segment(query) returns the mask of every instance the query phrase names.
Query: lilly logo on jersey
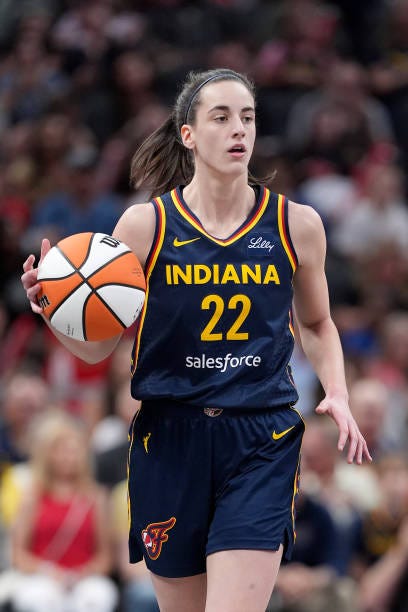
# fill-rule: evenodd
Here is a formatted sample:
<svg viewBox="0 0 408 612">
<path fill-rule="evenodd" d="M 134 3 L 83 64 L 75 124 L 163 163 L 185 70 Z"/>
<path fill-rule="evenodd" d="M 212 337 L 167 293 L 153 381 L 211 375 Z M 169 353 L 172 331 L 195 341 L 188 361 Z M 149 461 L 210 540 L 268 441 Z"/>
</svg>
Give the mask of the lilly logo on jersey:
<svg viewBox="0 0 408 612">
<path fill-rule="evenodd" d="M 176 517 L 172 517 L 166 521 L 160 522 L 150 523 L 141 533 L 142 540 L 150 559 L 155 560 L 161 555 L 163 544 L 168 541 L 169 537 L 167 531 L 173 528 L 176 522 Z"/>
<path fill-rule="evenodd" d="M 275 246 L 274 242 L 273 242 L 266 236 L 258 235 L 260 236 L 254 236 L 249 238 L 248 243 L 248 249 L 262 250 L 268 253 L 270 253 Z"/>
</svg>

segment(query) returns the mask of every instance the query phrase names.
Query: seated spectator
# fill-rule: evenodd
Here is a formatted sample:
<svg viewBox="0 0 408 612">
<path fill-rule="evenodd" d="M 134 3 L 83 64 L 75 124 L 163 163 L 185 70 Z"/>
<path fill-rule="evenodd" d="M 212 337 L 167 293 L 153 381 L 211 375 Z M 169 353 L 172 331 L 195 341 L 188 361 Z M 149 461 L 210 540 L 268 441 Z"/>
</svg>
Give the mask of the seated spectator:
<svg viewBox="0 0 408 612">
<path fill-rule="evenodd" d="M 396 165 L 388 164 L 373 164 L 368 170 L 366 188 L 363 197 L 356 201 L 354 208 L 338 225 L 337 229 L 333 233 L 333 244 L 342 254 L 359 259 L 363 259 L 389 244 L 394 244 L 404 252 L 408 251 L 408 212 L 405 199 L 402 172 Z"/>
<path fill-rule="evenodd" d="M 2 407 L 0 423 L 0 463 L 3 468 L 16 463 L 26 461 L 28 457 L 30 446 L 30 425 L 34 417 L 45 409 L 50 399 L 50 389 L 39 375 L 31 371 L 16 371 L 5 384 L 2 402 Z"/>
<path fill-rule="evenodd" d="M 297 497 L 296 541 L 292 561 L 281 566 L 277 579 L 275 592 L 272 597 L 268 608 L 268 612 L 343 612 L 356 612 L 354 582 L 346 578 L 339 578 L 337 569 L 338 563 L 337 550 L 339 542 L 339 533 L 333 520 L 327 508 L 315 497 L 303 492 Z"/>
<path fill-rule="evenodd" d="M 394 138 L 391 121 L 386 108 L 367 92 L 367 76 L 361 66 L 352 61 L 336 60 L 325 71 L 326 79 L 321 88 L 305 94 L 294 104 L 290 112 L 287 125 L 287 133 L 288 143 L 292 151 L 301 154 L 308 150 L 313 139 L 313 130 L 317 126 L 318 130 L 323 131 L 324 138 L 322 144 L 329 144 L 325 141 L 327 136 L 336 137 L 338 143 L 343 143 L 343 137 L 347 137 L 353 133 L 357 136 L 364 136 L 367 147 L 379 142 L 393 142 Z M 361 159 L 369 148 L 360 150 Z M 330 151 L 335 152 L 335 148 L 330 145 Z M 356 163 L 359 159 L 354 159 L 352 163 Z M 336 115 L 335 109 L 341 112 Z"/>
<path fill-rule="evenodd" d="M 61 67 L 59 58 L 48 51 L 41 40 L 37 40 L 28 32 L 21 31 L 15 41 L 11 51 L 2 65 L 0 80 L 0 106 L 6 114 L 9 124 L 39 118 L 50 109 L 52 105 L 62 99 L 67 93 L 69 86 Z"/>
<path fill-rule="evenodd" d="M 33 421 L 40 415 L 48 411 L 51 406 L 50 388 L 38 374 L 30 370 L 16 369 L 9 379 L 5 381 L 1 405 L 0 428 L 0 522 L 7 530 L 15 515 L 23 491 L 30 481 L 30 476 L 27 463 L 31 447 L 31 429 Z M 3 544 L 2 565 L 9 563 L 8 537 L 7 531 L 5 531 Z"/>
<path fill-rule="evenodd" d="M 361 535 L 361 544 L 359 562 L 356 566 L 355 573 L 359 579 L 360 591 L 360 608 L 362 612 L 393 612 L 407 610 L 408 600 L 406 589 L 406 579 L 408 575 L 408 464 L 406 458 L 401 455 L 393 454 L 384 457 L 377 465 L 381 492 L 381 499 L 377 507 L 365 515 Z"/>
<path fill-rule="evenodd" d="M 257 49 L 252 68 L 252 73 L 259 86 L 259 113 L 262 118 L 263 129 L 269 134 L 284 135 L 287 119 L 294 102 L 306 91 L 319 87 L 323 77 L 327 72 L 327 67 L 334 53 L 333 40 L 339 32 L 340 21 L 338 17 L 338 12 L 333 3 L 329 4 L 320 2 L 300 2 L 262 2 L 254 12 L 256 17 L 248 23 L 248 28 L 253 27 L 254 37 L 260 42 L 254 47 Z"/>
<path fill-rule="evenodd" d="M 112 70 L 114 81 L 120 107 L 121 116 L 128 120 L 138 115 L 138 113 L 148 105 L 157 103 L 157 98 L 154 92 L 154 84 L 155 76 L 154 65 L 146 53 L 127 50 L 120 53 L 113 63 Z"/>
<path fill-rule="evenodd" d="M 386 452 L 396 449 L 395 432 L 392 431 L 392 411 L 390 407 L 391 398 L 389 392 L 384 384 L 376 378 L 361 378 L 353 383 L 350 388 L 350 405 L 357 423 L 365 438 L 370 449 L 370 453 L 378 459 Z"/>
<path fill-rule="evenodd" d="M 107 500 L 102 490 L 96 485 L 91 476 L 87 440 L 77 422 L 62 414 L 54 413 L 38 421 L 34 434 L 33 451 L 30 463 L 32 471 L 32 486 L 25 494 L 12 529 L 12 561 L 15 570 L 11 600 L 15 612 L 71 611 L 76 612 L 93 609 L 99 612 L 112 612 L 117 604 L 118 596 L 116 587 L 109 577 L 112 567 Z"/>
<path fill-rule="evenodd" d="M 100 56 L 105 52 L 108 46 L 107 30 L 110 21 L 113 15 L 113 8 L 112 3 L 92 1 L 82 4 L 73 3 L 68 5 L 67 9 L 63 12 L 52 26 L 50 30 L 51 39 L 55 47 L 61 52 L 66 53 L 69 51 L 82 51 L 85 58 L 90 59 L 91 57 Z"/>
<path fill-rule="evenodd" d="M 393 122 L 396 127 L 396 136 L 404 158 L 404 164 L 406 168 L 408 148 L 407 113 L 408 57 L 407 39 L 408 33 L 408 6 L 405 0 L 395 0 L 390 3 L 383 3 L 387 8 L 381 21 L 381 35 L 376 38 L 381 43 L 380 52 L 375 54 L 370 63 L 369 70 L 371 82 L 371 87 L 375 95 L 383 100 L 385 104 L 389 107 Z M 372 12 L 366 10 L 367 16 Z"/>
<path fill-rule="evenodd" d="M 322 217 L 326 227 L 326 231 L 330 231 L 332 227 L 349 215 L 353 208 L 356 197 L 356 188 L 355 183 L 351 177 L 341 174 L 338 170 L 335 165 L 326 160 L 315 160 L 305 164 L 306 179 L 298 186 L 298 200 L 314 207 Z"/>
<path fill-rule="evenodd" d="M 336 428 L 332 422 L 316 416 L 308 419 L 302 446 L 302 486 L 303 490 L 315 496 L 325 507 L 329 512 L 337 530 L 337 541 L 333 563 L 339 575 L 346 575 L 357 550 L 361 521 L 359 507 L 352 494 L 343 487 L 339 472 L 346 470 L 348 465 L 337 451 L 337 440 L 338 436 Z M 367 471 L 366 477 L 368 489 L 376 485 L 375 477 Z"/>
<path fill-rule="evenodd" d="M 355 165 L 363 159 L 374 143 L 369 130 L 368 120 L 361 108 L 349 108 L 344 102 L 328 100 L 324 106 L 318 110 L 313 118 L 309 138 L 302 153 L 303 158 L 317 160 L 327 160 L 337 168 L 340 172 L 349 173 Z"/>
<path fill-rule="evenodd" d="M 96 192 L 94 180 L 98 161 L 98 152 L 88 145 L 81 145 L 70 152 L 65 160 L 69 171 L 69 189 L 48 194 L 45 198 L 37 202 L 35 211 L 33 215 L 33 229 L 40 230 L 53 242 L 69 235 L 86 231 L 111 233 L 122 211 L 124 204 L 120 197 L 111 192 L 103 193 Z"/>
<path fill-rule="evenodd" d="M 376 461 L 380 460 L 385 454 L 396 447 L 393 441 L 393 437 L 390 433 L 389 420 L 387 414 L 390 410 L 390 396 L 388 390 L 379 380 L 367 377 L 358 379 L 350 385 L 350 406 L 359 427 L 367 442 L 370 452 Z M 370 511 L 378 505 L 381 493 L 376 472 L 373 465 L 361 466 L 362 470 L 356 470 L 354 465 L 348 465 L 342 464 L 337 470 L 338 483 L 342 490 L 349 495 L 355 505 L 363 512 Z"/>
<path fill-rule="evenodd" d="M 397 447 L 402 450 L 406 448 L 407 427 L 408 367 L 408 311 L 402 309 L 398 310 L 394 309 L 386 314 L 380 324 L 379 333 L 381 351 L 367 365 L 368 376 L 379 380 L 388 390 L 388 407 L 387 412 L 391 416 L 387 421 L 387 427 L 388 433 L 392 433 L 393 440 L 397 443 Z"/>
</svg>

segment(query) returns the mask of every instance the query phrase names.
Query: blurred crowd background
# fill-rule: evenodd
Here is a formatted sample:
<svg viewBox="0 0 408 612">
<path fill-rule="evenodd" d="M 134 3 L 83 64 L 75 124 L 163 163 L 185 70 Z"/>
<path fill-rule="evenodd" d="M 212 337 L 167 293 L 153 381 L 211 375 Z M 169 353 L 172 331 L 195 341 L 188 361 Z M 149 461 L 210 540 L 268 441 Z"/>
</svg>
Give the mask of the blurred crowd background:
<svg viewBox="0 0 408 612">
<path fill-rule="evenodd" d="M 293 368 L 301 399 L 298 406 L 307 422 L 302 459 L 301 492 L 297 500 L 297 544 L 293 561 L 283 566 L 268 609 L 283 612 L 401 612 L 408 608 L 408 185 L 408 0 L 48 0 L 0 0 L 0 571 L 0 609 L 24 612 L 95 611 L 151 612 L 157 609 L 144 565 L 127 565 L 126 447 L 128 426 L 135 407 L 128 394 L 132 330 L 125 336 L 111 358 L 93 367 L 78 361 L 53 339 L 41 319 L 32 314 L 20 283 L 23 262 L 31 251 L 38 255 L 41 237 L 57 239 L 83 230 L 110 233 L 124 208 L 147 198 L 129 187 L 129 161 L 141 141 L 166 118 L 179 86 L 189 70 L 228 67 L 248 74 L 257 85 L 258 138 L 251 168 L 256 176 L 278 171 L 269 188 L 315 208 L 323 218 L 328 238 L 327 271 L 333 314 L 344 346 L 351 407 L 375 460 L 372 465 L 350 466 L 336 449 L 336 431 L 329 420 L 313 414 L 323 392 L 299 348 L 295 350 Z"/>
</svg>

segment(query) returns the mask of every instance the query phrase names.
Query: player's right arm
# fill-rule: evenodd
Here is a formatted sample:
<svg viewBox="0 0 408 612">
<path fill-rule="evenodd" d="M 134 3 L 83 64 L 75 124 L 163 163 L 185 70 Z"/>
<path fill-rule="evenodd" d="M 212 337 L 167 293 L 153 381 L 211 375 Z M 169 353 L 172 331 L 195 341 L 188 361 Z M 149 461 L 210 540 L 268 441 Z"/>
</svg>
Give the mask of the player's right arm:
<svg viewBox="0 0 408 612">
<path fill-rule="evenodd" d="M 71 338 L 59 332 L 51 326 L 48 320 L 43 314 L 43 309 L 38 305 L 37 295 L 40 289 L 40 285 L 37 281 L 38 268 L 34 268 L 35 256 L 31 254 L 23 264 L 23 272 L 21 279 L 33 312 L 42 316 L 47 325 L 59 341 L 72 353 L 81 359 L 89 363 L 97 363 L 110 355 L 118 344 L 122 334 L 102 341 L 82 341 Z M 112 235 L 126 244 L 133 250 L 143 267 L 144 267 L 154 236 L 156 219 L 153 207 L 150 203 L 133 205 L 124 212 L 113 231 Z M 39 263 L 40 264 L 51 247 L 50 242 L 43 238 Z"/>
</svg>

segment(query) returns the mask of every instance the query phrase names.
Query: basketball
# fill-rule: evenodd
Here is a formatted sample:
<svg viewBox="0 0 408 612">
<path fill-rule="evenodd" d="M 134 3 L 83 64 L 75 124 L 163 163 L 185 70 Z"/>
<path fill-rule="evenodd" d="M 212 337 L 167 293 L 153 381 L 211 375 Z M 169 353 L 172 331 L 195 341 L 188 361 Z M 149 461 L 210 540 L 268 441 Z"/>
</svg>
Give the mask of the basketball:
<svg viewBox="0 0 408 612">
<path fill-rule="evenodd" d="M 87 232 L 72 235 L 58 242 L 45 256 L 38 269 L 38 280 L 41 286 L 38 296 L 38 301 L 51 325 L 62 334 L 83 341 L 97 341 L 107 339 L 120 333 L 135 322 L 143 306 L 146 286 L 142 268 L 136 256 L 126 244 L 109 235 Z"/>
</svg>

